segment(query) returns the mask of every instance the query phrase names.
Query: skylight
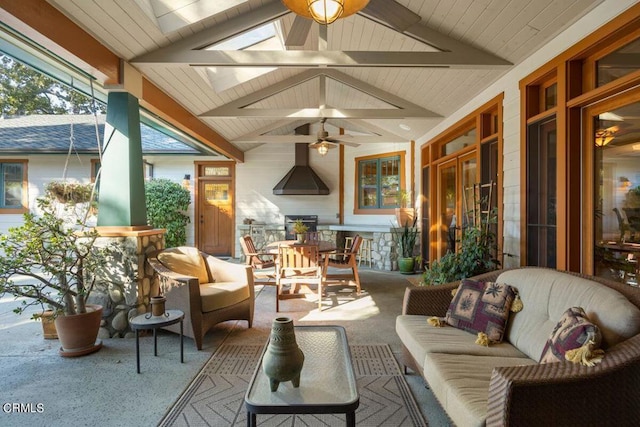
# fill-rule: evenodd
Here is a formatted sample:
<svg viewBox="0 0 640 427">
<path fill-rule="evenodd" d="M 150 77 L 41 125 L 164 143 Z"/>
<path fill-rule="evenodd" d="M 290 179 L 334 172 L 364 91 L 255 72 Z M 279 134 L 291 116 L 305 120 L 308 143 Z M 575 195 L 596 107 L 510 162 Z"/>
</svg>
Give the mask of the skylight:
<svg viewBox="0 0 640 427">
<path fill-rule="evenodd" d="M 272 22 L 252 29 L 243 33 L 215 44 L 207 47 L 206 50 L 269 50 L 284 51 L 284 45 L 276 24 Z M 221 92 L 266 74 L 277 69 L 276 67 L 207 67 L 206 74 L 210 85 L 217 92 Z"/>
<path fill-rule="evenodd" d="M 161 31 L 165 34 L 175 31 L 209 17 L 225 12 L 230 9 L 247 2 L 247 0 L 227 0 L 223 1 L 219 0 L 134 0 L 140 7 L 157 25 Z"/>
<path fill-rule="evenodd" d="M 256 50 L 251 48 L 260 44 L 270 39 L 275 39 L 276 35 L 275 27 L 273 23 L 269 23 L 253 29 L 234 37 L 225 40 L 214 45 L 209 46 L 206 50 Z"/>
</svg>

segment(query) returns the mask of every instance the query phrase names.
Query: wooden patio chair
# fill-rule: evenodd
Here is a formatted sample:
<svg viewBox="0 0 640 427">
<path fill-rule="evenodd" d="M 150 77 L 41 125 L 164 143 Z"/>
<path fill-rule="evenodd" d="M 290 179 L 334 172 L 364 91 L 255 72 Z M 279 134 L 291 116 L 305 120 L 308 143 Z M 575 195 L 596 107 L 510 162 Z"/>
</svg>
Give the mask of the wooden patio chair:
<svg viewBox="0 0 640 427">
<path fill-rule="evenodd" d="M 353 242 L 350 247 L 341 252 L 334 254 L 324 256 L 324 269 L 323 267 L 324 280 L 328 279 L 353 279 L 356 284 L 357 293 L 361 293 L 361 288 L 358 270 L 358 262 L 357 258 L 359 249 L 362 243 L 363 239 L 360 235 L 353 236 Z M 328 269 L 330 267 L 340 269 L 352 269 L 352 275 L 340 275 L 336 274 L 328 275 Z"/>
<path fill-rule="evenodd" d="M 251 267 L 254 275 L 254 282 L 258 284 L 268 284 L 275 279 L 275 258 L 278 254 L 266 252 L 259 252 L 257 251 L 251 235 L 245 235 L 240 238 L 240 242 L 245 258 L 245 264 Z"/>
<path fill-rule="evenodd" d="M 282 297 L 282 286 L 289 283 L 292 287 L 299 283 L 316 284 L 318 291 L 318 308 L 322 309 L 322 284 L 323 278 L 322 263 L 318 256 L 318 245 L 280 245 L 278 251 L 276 282 L 277 289 L 276 296 L 276 312 L 279 312 L 279 302 Z"/>
</svg>

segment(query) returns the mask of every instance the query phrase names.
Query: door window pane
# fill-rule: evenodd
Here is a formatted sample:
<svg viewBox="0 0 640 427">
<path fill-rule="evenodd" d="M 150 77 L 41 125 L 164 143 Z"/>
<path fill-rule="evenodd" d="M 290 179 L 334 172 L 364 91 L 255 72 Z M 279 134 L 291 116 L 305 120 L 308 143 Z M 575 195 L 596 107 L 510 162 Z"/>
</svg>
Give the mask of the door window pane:
<svg viewBox="0 0 640 427">
<path fill-rule="evenodd" d="M 225 201 L 229 200 L 229 185 L 225 183 L 205 183 L 205 198 L 207 202 Z"/>
<path fill-rule="evenodd" d="M 594 164 L 594 193 L 595 209 L 594 217 L 595 251 L 595 271 L 597 275 L 612 278 L 630 284 L 637 285 L 638 256 L 640 256 L 640 194 L 640 145 L 637 140 L 640 132 L 640 101 L 602 114 L 593 119 L 596 132 L 593 136 Z"/>
<path fill-rule="evenodd" d="M 555 117 L 528 126 L 527 152 L 527 265 L 555 268 L 556 264 L 556 218 L 557 214 L 556 191 L 557 173 L 556 134 L 556 121 Z"/>
<path fill-rule="evenodd" d="M 598 87 L 602 86 L 617 79 L 640 69 L 640 62 L 637 57 L 640 50 L 640 39 L 636 39 L 619 49 L 603 57 L 596 62 L 597 84 Z"/>
<path fill-rule="evenodd" d="M 453 165 L 441 168 L 439 176 L 439 195 L 438 200 L 439 204 L 440 226 L 440 234 L 438 256 L 439 258 L 443 256 L 448 252 L 455 252 L 456 229 L 457 225 L 456 210 L 456 168 L 455 163 Z"/>
<path fill-rule="evenodd" d="M 441 156 L 445 156 L 456 152 L 468 146 L 475 144 L 476 136 L 476 129 L 474 128 L 465 134 L 458 137 L 442 146 Z"/>
</svg>

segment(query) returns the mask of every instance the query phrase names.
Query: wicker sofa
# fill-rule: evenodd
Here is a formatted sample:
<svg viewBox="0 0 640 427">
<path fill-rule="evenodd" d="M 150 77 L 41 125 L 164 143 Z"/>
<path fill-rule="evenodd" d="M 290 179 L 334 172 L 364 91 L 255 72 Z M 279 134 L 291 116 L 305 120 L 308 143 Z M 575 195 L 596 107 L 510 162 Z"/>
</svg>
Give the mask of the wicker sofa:
<svg viewBox="0 0 640 427">
<path fill-rule="evenodd" d="M 422 375 L 452 421 L 459 426 L 508 425 L 514 426 L 573 425 L 613 426 L 640 425 L 640 289 L 599 278 L 554 270 L 531 267 L 491 272 L 472 279 L 505 283 L 517 288 L 524 306 L 521 312 L 511 314 L 503 342 L 486 347 L 475 344 L 476 335 L 450 326 L 434 327 L 426 322 L 430 316 L 444 317 L 452 299 L 451 292 L 459 283 L 436 286 L 413 287 L 406 289 L 402 314 L 396 319 L 396 330 L 403 344 L 404 365 Z M 573 306 L 583 307 L 591 321 L 600 327 L 605 358 L 593 368 L 566 361 L 546 364 L 538 363 L 547 339 L 564 311 Z"/>
</svg>

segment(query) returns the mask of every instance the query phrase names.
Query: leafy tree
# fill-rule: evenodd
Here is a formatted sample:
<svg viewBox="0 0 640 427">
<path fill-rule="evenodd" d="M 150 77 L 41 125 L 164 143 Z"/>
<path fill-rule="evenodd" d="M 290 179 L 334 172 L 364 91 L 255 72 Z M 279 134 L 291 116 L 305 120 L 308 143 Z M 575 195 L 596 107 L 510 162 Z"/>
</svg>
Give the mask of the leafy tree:
<svg viewBox="0 0 640 427">
<path fill-rule="evenodd" d="M 189 221 L 189 217 L 185 213 L 190 203 L 190 192 L 178 184 L 167 179 L 154 179 L 145 183 L 146 203 L 148 221 L 153 227 L 166 229 L 165 240 L 167 247 L 174 247 L 186 244 L 186 226 Z"/>
<path fill-rule="evenodd" d="M 20 63 L 7 56 L 0 55 L 0 113 L 5 115 L 56 114 L 91 114 L 93 110 L 93 103 L 91 98 L 45 75 L 40 72 Z M 106 111 L 104 105 L 96 102 L 96 108 L 102 112 Z"/>
</svg>

